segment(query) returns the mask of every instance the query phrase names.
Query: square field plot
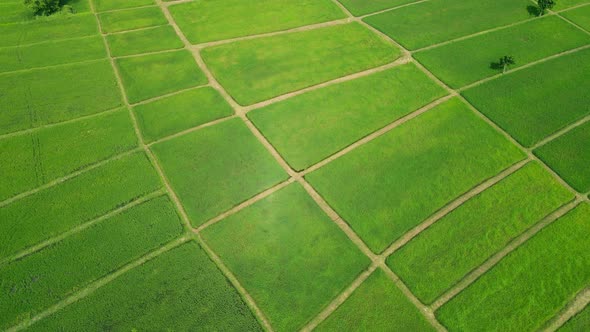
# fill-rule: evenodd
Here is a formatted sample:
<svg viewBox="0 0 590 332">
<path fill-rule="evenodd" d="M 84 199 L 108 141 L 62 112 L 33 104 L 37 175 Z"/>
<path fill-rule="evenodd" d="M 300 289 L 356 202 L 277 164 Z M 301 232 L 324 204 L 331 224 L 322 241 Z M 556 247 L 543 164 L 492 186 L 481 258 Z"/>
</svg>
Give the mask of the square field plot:
<svg viewBox="0 0 590 332">
<path fill-rule="evenodd" d="M 501 73 L 502 69 L 498 62 L 500 57 L 509 54 L 516 59 L 516 63 L 511 69 L 572 49 L 586 45 L 590 43 L 590 36 L 560 18 L 552 16 L 547 17 L 470 38 L 423 51 L 415 54 L 415 58 L 444 82 L 454 88 L 458 88 L 482 79 Z"/>
<path fill-rule="evenodd" d="M 102 330 L 112 327 L 117 330 L 202 331 L 263 331 L 239 295 L 202 249 L 192 241 L 171 250 L 129 271 L 82 299 L 34 325 L 34 329 L 48 331 L 65 330 L 69 331 L 88 330 Z"/>
<path fill-rule="evenodd" d="M 524 157 L 523 153 L 476 115 L 459 99 L 454 98 L 394 129 L 306 176 L 314 187 L 367 244 L 375 252 L 381 252 L 395 240 L 416 226 L 445 205 L 483 181 L 495 175 Z"/>
<path fill-rule="evenodd" d="M 358 23 L 352 23 L 307 31 L 243 41 L 207 48 L 202 51 L 203 58 L 217 79 L 240 104 L 248 105 L 350 74 L 393 62 L 401 54 L 400 50 Z"/>
<path fill-rule="evenodd" d="M 123 31 L 164 25 L 168 24 L 168 22 L 162 11 L 159 7 L 146 7 L 146 8 L 109 12 L 99 14 L 102 29 L 104 33 L 111 33 Z"/>
<path fill-rule="evenodd" d="M 0 272 L 1 285 L 0 292 L 9 295 L 0 297 L 0 310 L 3 314 L 0 319 L 0 327 L 6 328 L 23 322 L 24 317 L 31 317 L 72 294 L 89 283 L 121 267 L 127 263 L 142 256 L 179 236 L 184 231 L 180 219 L 176 214 L 174 206 L 167 197 L 163 196 L 129 209 L 70 236 L 59 242 L 40 251 L 3 266 Z"/>
<path fill-rule="evenodd" d="M 0 188 L 0 201 L 20 193 L 37 187 L 56 179 L 138 146 L 132 122 L 126 109 L 115 112 L 84 120 L 41 129 L 31 133 L 7 138 L 0 141 L 0 174 L 4 176 L 3 184 Z"/>
<path fill-rule="evenodd" d="M 132 8 L 144 6 L 155 5 L 155 0 L 127 0 L 123 1 L 119 0 L 90 0 L 93 1 L 97 11 L 99 12 L 112 10 Z"/>
<path fill-rule="evenodd" d="M 181 200 L 194 226 L 198 226 L 257 194 L 286 179 L 287 175 L 270 154 L 240 119 L 233 119 L 217 125 L 209 127 L 154 145 L 153 149 L 173 187 Z"/>
<path fill-rule="evenodd" d="M 301 328 L 327 305 L 359 275 L 362 270 L 368 266 L 369 261 L 319 207 L 297 182 L 288 186 L 245 209 L 205 229 L 203 235 L 204 239 L 219 256 L 251 295 L 277 331 L 293 331 Z"/>
<path fill-rule="evenodd" d="M 588 31 L 590 31 L 590 5 L 575 9 L 561 13 L 561 15 L 577 24 Z"/>
<path fill-rule="evenodd" d="M 436 331 L 426 320 L 419 311 L 385 273 L 382 269 L 378 268 L 360 287 L 356 289 L 348 299 L 322 323 L 318 326 L 317 331 L 345 331 L 353 327 L 358 331 Z"/>
<path fill-rule="evenodd" d="M 525 166 L 477 196 L 471 199 L 435 223 L 389 257 L 387 263 L 421 301 L 425 303 L 431 303 L 456 284 L 465 276 L 507 245 L 512 240 L 567 202 L 574 199 L 574 195 L 566 189 L 541 166 L 536 163 L 529 163 Z"/>
<path fill-rule="evenodd" d="M 533 5 L 529 0 L 468 1 L 462 0 L 433 0 L 364 18 L 364 21 L 386 34 L 408 49 L 413 50 L 450 40 L 493 28 L 524 20 L 530 17 L 526 7 Z"/>
<path fill-rule="evenodd" d="M 192 54 L 188 51 L 183 50 L 179 51 L 124 58 L 118 59 L 117 64 L 119 68 L 124 86 L 130 103 L 135 103 L 184 89 L 196 86 L 207 84 L 207 79 L 198 66 Z"/>
<path fill-rule="evenodd" d="M 534 153 L 555 171 L 569 184 L 576 190 L 582 193 L 586 193 L 590 191 L 590 121 L 575 128 L 558 138 L 535 150 Z"/>
<path fill-rule="evenodd" d="M 150 103 L 139 105 L 134 108 L 141 131 L 146 141 L 151 142 L 203 124 L 212 121 L 225 117 L 230 116 L 234 113 L 233 109 L 215 89 L 210 87 L 202 87 L 176 94 Z"/>
<path fill-rule="evenodd" d="M 170 25 L 141 30 L 108 35 L 107 40 L 110 46 L 111 55 L 115 57 L 145 53 L 183 48 L 184 45 Z"/>
<path fill-rule="evenodd" d="M 555 315 L 584 288 L 590 283 L 590 236 L 590 204 L 583 203 L 563 217 L 546 227 L 502 260 L 489 271 L 439 309 L 436 314 L 440 321 L 450 330 L 470 331 L 474 330 L 515 331 L 537 331 Z"/>
<path fill-rule="evenodd" d="M 0 134 L 8 133 L 20 130 L 38 127 L 44 125 L 63 121 L 116 108 L 122 105 L 121 94 L 110 62 L 105 59 L 100 61 L 39 69 L 23 72 L 9 73 L 0 75 L 0 90 L 2 94 L 0 101 Z"/>
<path fill-rule="evenodd" d="M 435 83 L 413 64 L 407 64 L 364 77 L 316 90 L 251 112 L 247 115 L 295 170 L 302 170 L 322 160 L 356 141 L 438 98 L 444 96 L 445 90 Z"/>
<path fill-rule="evenodd" d="M 369 1 L 365 0 L 339 0 L 353 15 L 357 16 L 364 15 L 379 11 L 384 10 L 395 7 L 408 4 L 415 2 L 420 0 L 373 0 Z"/>
<path fill-rule="evenodd" d="M 172 16 L 191 43 L 196 44 L 284 30 L 312 24 L 345 18 L 346 16 L 332 0 L 263 0 L 253 1 L 231 0 L 223 1 L 196 1 L 169 6 Z"/>
<path fill-rule="evenodd" d="M 590 105 L 588 98 L 588 86 L 590 82 L 590 48 L 570 54 L 565 55 L 501 77 L 466 90 L 463 94 L 474 106 L 506 131 L 524 146 L 529 147 L 570 124 L 590 114 Z"/>
</svg>

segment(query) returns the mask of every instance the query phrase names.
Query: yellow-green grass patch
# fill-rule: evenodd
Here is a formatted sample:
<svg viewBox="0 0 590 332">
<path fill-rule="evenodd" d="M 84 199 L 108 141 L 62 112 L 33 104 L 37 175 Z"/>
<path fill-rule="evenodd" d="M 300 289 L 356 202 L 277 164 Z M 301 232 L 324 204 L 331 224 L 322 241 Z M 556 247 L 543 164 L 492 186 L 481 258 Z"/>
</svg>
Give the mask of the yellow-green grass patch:
<svg viewBox="0 0 590 332">
<path fill-rule="evenodd" d="M 590 104 L 588 100 L 588 90 L 590 66 L 590 48 L 547 61 L 482 84 L 463 92 L 464 96 L 479 110 L 496 123 L 523 145 L 529 147 L 590 113 Z"/>
<path fill-rule="evenodd" d="M 3 295 L 0 299 L 0 327 L 5 328 L 24 322 L 53 304 L 71 295 L 89 283 L 121 267 L 125 264 L 140 257 L 179 236 L 184 231 L 181 222 L 175 211 L 174 206 L 165 195 L 139 205 L 72 235 L 61 241 L 40 251 L 8 264 L 0 268 L 0 291 Z"/>
<path fill-rule="evenodd" d="M 339 0 L 353 15 L 358 16 L 364 15 L 383 10 L 415 2 L 420 0 L 373 0 L 369 1 L 365 0 Z"/>
<path fill-rule="evenodd" d="M 208 87 L 203 87 L 190 90 L 155 101 L 150 103 L 139 105 L 134 108 L 142 134 L 146 141 L 149 142 L 195 127 L 208 122 L 232 115 L 234 112 L 232 108 L 214 88 Z"/>
<path fill-rule="evenodd" d="M 506 257 L 462 292 L 453 298 L 437 311 L 437 317 L 448 329 L 467 331 L 478 330 L 501 331 L 537 331 L 553 317 L 583 289 L 590 283 L 590 236 L 590 204 L 583 203 L 566 215 L 545 228 Z"/>
<path fill-rule="evenodd" d="M 414 65 L 408 64 L 364 77 L 317 90 L 250 112 L 248 116 L 294 169 L 301 170 L 322 160 L 367 135 L 444 95 L 445 91 Z"/>
<path fill-rule="evenodd" d="M 89 119 L 42 129 L 37 131 L 0 140 L 0 173 L 4 177 L 3 184 L 0 188 L 0 201 L 20 193 L 37 187 L 125 151 L 137 147 L 137 140 L 130 117 L 126 109 Z"/>
<path fill-rule="evenodd" d="M 190 51 L 183 50 L 172 52 L 117 59 L 117 63 L 126 92 L 130 103 L 134 103 L 195 86 L 203 85 L 207 83 L 207 78 L 198 66 Z"/>
<path fill-rule="evenodd" d="M 444 206 L 486 179 L 492 177 L 524 157 L 523 153 L 469 109 L 467 105 L 454 98 L 362 146 L 306 176 L 309 181 L 326 200 L 366 243 L 375 252 L 381 252 L 390 244 Z"/>
<path fill-rule="evenodd" d="M 241 211 L 207 228 L 203 233 L 204 239 L 219 256 L 253 298 L 268 318 L 276 331 L 289 331 L 298 330 L 316 315 L 353 281 L 369 263 L 369 259 L 363 255 L 339 228 L 329 218 L 299 184 L 295 183 L 288 186 Z"/>
<path fill-rule="evenodd" d="M 513 239 L 565 203 L 574 199 L 574 195 L 566 189 L 538 163 L 529 163 L 515 173 L 468 201 L 434 224 L 388 258 L 387 263 L 421 301 L 425 303 L 431 303 L 457 283 L 466 275 L 504 247 Z"/>
<path fill-rule="evenodd" d="M 99 14 L 102 29 L 104 33 L 111 33 L 129 30 L 138 29 L 162 25 L 166 25 L 168 21 L 159 7 L 147 7 L 145 8 L 139 8 L 130 10 L 126 10 L 102 13 Z"/>
<path fill-rule="evenodd" d="M 109 35 L 106 38 L 110 46 L 111 55 L 116 57 L 121 56 L 160 51 L 184 48 L 184 45 L 175 32 L 174 28 L 168 25 L 153 28 Z"/>
<path fill-rule="evenodd" d="M 161 184 L 154 169 L 144 154 L 136 154 L 110 162 L 105 165 L 50 188 L 41 191 L 0 208 L 0 244 L 0 258 L 5 258 L 50 238 L 56 236 L 84 223 L 99 217 L 140 197 L 159 189 Z"/>
<path fill-rule="evenodd" d="M 236 205 L 286 179 L 287 175 L 270 154 L 240 119 L 234 119 L 187 134 L 180 137 L 153 145 L 153 149 L 161 163 L 166 174 L 184 206 L 194 226 L 198 226 Z"/>
<path fill-rule="evenodd" d="M 583 28 L 587 31 L 590 31 L 590 5 L 575 9 L 561 13 L 562 16 L 570 20 L 576 24 Z"/>
<path fill-rule="evenodd" d="M 144 6 L 155 5 L 155 0 L 127 0 L 123 1 L 119 0 L 90 0 L 95 2 L 94 3 L 97 11 L 103 11 L 132 8 Z"/>
<path fill-rule="evenodd" d="M 400 56 L 400 50 L 358 23 L 353 23 L 319 29 L 238 42 L 206 48 L 202 52 L 203 58 L 215 76 L 237 102 L 243 105 L 253 104 L 276 96 L 392 62 Z"/>
</svg>

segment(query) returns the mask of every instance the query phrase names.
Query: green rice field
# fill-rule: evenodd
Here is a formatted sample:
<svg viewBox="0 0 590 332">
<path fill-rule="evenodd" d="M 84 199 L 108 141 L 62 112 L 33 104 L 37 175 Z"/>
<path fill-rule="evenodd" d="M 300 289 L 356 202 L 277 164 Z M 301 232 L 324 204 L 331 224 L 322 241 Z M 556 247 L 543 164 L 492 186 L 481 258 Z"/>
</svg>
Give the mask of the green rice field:
<svg viewBox="0 0 590 332">
<path fill-rule="evenodd" d="M 23 0 L 0 0 L 0 331 L 345 331 L 590 332 L 590 0 L 559 0 L 542 15 L 536 0 L 459 1 L 455 0 L 60 0 L 54 13 L 37 12 Z"/>
</svg>

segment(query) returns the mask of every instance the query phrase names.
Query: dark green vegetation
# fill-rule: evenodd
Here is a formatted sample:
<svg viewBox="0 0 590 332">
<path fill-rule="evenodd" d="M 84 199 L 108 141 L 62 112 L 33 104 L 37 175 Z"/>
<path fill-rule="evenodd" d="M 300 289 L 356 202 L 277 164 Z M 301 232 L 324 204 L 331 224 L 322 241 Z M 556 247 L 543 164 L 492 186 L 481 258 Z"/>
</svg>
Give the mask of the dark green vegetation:
<svg viewBox="0 0 590 332">
<path fill-rule="evenodd" d="M 583 311 L 579 313 L 568 321 L 562 328 L 557 331 L 561 332 L 584 332 L 590 328 L 590 306 L 587 306 Z"/>
<path fill-rule="evenodd" d="M 176 21 L 191 43 L 195 44 L 277 31 L 286 30 L 291 28 L 345 18 L 346 16 L 332 0 L 261 0 L 253 1 L 231 0 L 223 1 L 195 1 L 171 6 L 170 11 Z"/>
<path fill-rule="evenodd" d="M 300 170 L 320 161 L 376 130 L 444 95 L 444 90 L 431 80 L 414 65 L 408 64 L 364 77 L 310 92 L 276 104 L 252 112 L 247 115 L 263 133 L 294 169 Z"/>
<path fill-rule="evenodd" d="M 423 221 L 434 212 L 484 180 L 495 175 L 519 160 L 524 158 L 524 154 L 491 128 L 458 99 L 454 98 L 444 103 L 312 173 L 306 177 L 318 191 L 352 227 L 374 252 L 381 252 L 392 242 Z"/>
<path fill-rule="evenodd" d="M 206 229 L 203 234 L 204 239 L 234 273 L 243 286 L 249 290 L 252 296 L 278 331 L 289 331 L 298 329 L 311 319 L 352 281 L 368 265 L 369 261 L 322 211 L 299 184 L 292 184 L 270 196 Z"/>
<path fill-rule="evenodd" d="M 89 2 L 86 0 L 5 0 L 0 3 L 0 24 L 25 22 L 38 19 L 45 19 L 47 15 L 52 15 L 52 19 L 58 16 L 64 16 L 73 13 L 81 13 L 89 11 Z M 46 14 L 44 9 L 40 11 L 37 10 L 36 3 L 50 3 L 49 10 Z M 56 11 L 51 12 L 52 8 Z M 30 6 L 26 3 L 29 3 L 33 6 Z"/>
<path fill-rule="evenodd" d="M 95 280 L 173 239 L 182 233 L 183 228 L 172 204 L 167 197 L 163 196 L 152 200 L 130 209 L 116 216 L 100 222 L 53 245 L 0 268 L 0 291 L 3 295 L 0 299 L 0 310 L 3 314 L 0 319 L 0 327 L 5 328 L 15 325 L 47 308 L 90 282 Z"/>
<path fill-rule="evenodd" d="M 308 31 L 238 42 L 204 49 L 202 53 L 205 61 L 216 77 L 238 103 L 248 105 L 289 92 L 394 61 L 401 54 L 398 49 L 358 23 L 347 24 Z"/>
<path fill-rule="evenodd" d="M 573 194 L 560 185 L 553 177 L 538 164 L 529 163 L 516 172 L 459 207 L 427 229 L 391 256 L 387 263 L 422 302 L 431 303 L 464 277 L 469 272 L 486 261 L 491 256 L 502 249 L 513 239 L 565 203 L 573 199 Z"/>
<path fill-rule="evenodd" d="M 196 86 L 207 84 L 207 79 L 198 66 L 190 52 L 184 50 L 172 52 L 147 55 L 117 59 L 117 65 L 119 68 L 125 89 L 130 103 L 135 103 L 165 94 Z"/>
<path fill-rule="evenodd" d="M 98 30 L 95 17 L 90 14 L 79 14 L 70 16 L 36 20 L 31 22 L 15 24 L 0 25 L 0 47 L 25 45 L 33 43 L 48 42 L 62 39 L 84 37 L 98 34 Z"/>
<path fill-rule="evenodd" d="M 222 274 L 209 259 L 202 249 L 193 242 L 189 242 L 166 253 L 128 272 L 84 298 L 33 327 L 40 330 L 126 330 L 182 330 L 191 331 L 198 330 L 209 331 L 213 330 L 226 331 L 261 331 L 260 327 L 246 305 Z"/>
<path fill-rule="evenodd" d="M 478 109 L 505 130 L 524 146 L 529 147 L 546 137 L 590 113 L 590 105 L 587 98 L 587 92 L 588 72 L 590 72 L 590 48 L 578 52 L 560 57 L 504 76 L 477 86 L 464 92 L 465 97 Z M 540 98 L 545 95 L 559 96 L 559 98 Z"/>
<path fill-rule="evenodd" d="M 153 149 L 173 187 L 184 206 L 194 226 L 198 226 L 210 219 L 287 178 L 286 174 L 274 159 L 256 139 L 240 119 L 233 119 L 214 126 L 205 128 L 177 138 L 154 145 Z"/>
<path fill-rule="evenodd" d="M 407 4 L 412 3 L 418 0 L 374 0 L 370 1 L 364 0 L 342 0 L 340 1 L 353 15 L 358 16 L 363 15 Z"/>
<path fill-rule="evenodd" d="M 562 13 L 562 16 L 572 21 L 576 24 L 587 30 L 590 30 L 590 5 L 568 11 Z"/>
<path fill-rule="evenodd" d="M 534 151 L 536 155 L 545 162 L 576 190 L 580 192 L 585 193 L 590 191 L 590 173 L 587 171 L 590 164 L 590 151 L 589 147 L 590 137 L 590 121 L 575 128 L 563 135 Z"/>
<path fill-rule="evenodd" d="M 233 115 L 233 110 L 218 92 L 212 88 L 208 87 L 204 87 L 186 91 L 150 103 L 139 105 L 134 107 L 138 120 L 139 125 L 146 141 L 150 142 L 197 126 L 208 122 L 228 116 Z"/>
<path fill-rule="evenodd" d="M 139 29 L 144 28 L 163 25 L 168 23 L 164 15 L 159 7 L 146 7 L 146 8 L 109 12 L 99 14 L 102 29 L 104 33 L 112 33 L 127 30 Z"/>
<path fill-rule="evenodd" d="M 537 330 L 550 319 L 580 291 L 590 283 L 590 236 L 590 204 L 584 203 L 574 210 L 545 228 L 531 239 L 502 260 L 491 270 L 482 276 L 472 285 L 452 299 L 437 312 L 437 316 L 444 325 L 454 330 L 532 331 Z"/>
<path fill-rule="evenodd" d="M 149 29 L 134 31 L 123 33 L 115 34 L 107 36 L 108 43 L 109 43 L 112 56 L 121 56 L 160 51 L 176 49 L 180 49 L 184 46 L 181 40 L 180 40 L 171 26 L 166 25 Z"/>
<path fill-rule="evenodd" d="M 359 331 L 435 331 L 418 310 L 387 276 L 379 267 L 341 306 L 318 327 L 317 331 L 343 331 L 352 328 Z"/>
</svg>

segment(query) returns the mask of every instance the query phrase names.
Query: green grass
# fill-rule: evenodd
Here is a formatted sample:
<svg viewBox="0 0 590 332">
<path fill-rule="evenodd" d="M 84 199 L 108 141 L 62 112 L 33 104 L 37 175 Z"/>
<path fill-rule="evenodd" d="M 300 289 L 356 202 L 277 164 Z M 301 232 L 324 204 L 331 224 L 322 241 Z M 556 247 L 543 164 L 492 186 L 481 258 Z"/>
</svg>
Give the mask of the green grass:
<svg viewBox="0 0 590 332">
<path fill-rule="evenodd" d="M 15 46 L 19 46 L 27 44 L 43 42 L 51 42 L 62 39 L 84 37 L 98 34 L 98 29 L 94 15 L 90 14 L 80 14 L 78 15 L 62 16 L 43 18 L 33 21 L 24 23 L 0 25 L 0 47 Z"/>
<path fill-rule="evenodd" d="M 178 51 L 118 59 L 117 63 L 126 92 L 130 103 L 134 103 L 195 86 L 203 85 L 207 83 L 207 79 L 200 69 L 189 51 Z"/>
<path fill-rule="evenodd" d="M 242 0 L 227 0 L 223 1 L 198 1 L 169 6 L 172 16 L 191 43 L 196 44 L 207 42 L 285 30 L 307 25 L 345 18 L 346 16 L 332 0 L 301 0 L 297 1 L 285 0 L 262 0 L 246 2 Z"/>
<path fill-rule="evenodd" d="M 437 312 L 437 316 L 445 326 L 452 330 L 523 331 L 538 330 L 555 315 L 581 290 L 588 286 L 590 279 L 590 236 L 590 204 L 584 203 L 574 210 L 547 227 L 498 263 L 494 268 L 479 278 L 476 282 L 452 299 Z"/>
<path fill-rule="evenodd" d="M 167 25 L 165 26 L 157 27 L 150 29 L 135 31 L 124 33 L 109 35 L 107 37 L 112 56 L 121 56 L 160 51 L 183 48 L 184 45 L 175 32 L 173 27 Z"/>
<path fill-rule="evenodd" d="M 462 279 L 466 275 L 504 247 L 513 239 L 559 207 L 575 197 L 537 163 L 529 163 L 515 173 L 465 203 L 437 222 L 388 258 L 387 263 L 421 301 L 425 303 L 431 303 Z"/>
<path fill-rule="evenodd" d="M 498 67 L 499 58 L 505 55 L 513 56 L 517 64 L 509 68 L 512 69 L 564 51 L 585 45 L 590 43 L 590 37 L 572 25 L 554 16 L 548 16 L 541 19 L 528 22 L 508 28 L 416 53 L 415 58 L 442 80 L 453 88 L 458 88 L 482 79 L 501 73 L 503 69 L 491 67 L 494 62 Z"/>
<path fill-rule="evenodd" d="M 484 180 L 493 176 L 522 158 L 524 154 L 477 116 L 457 98 L 450 100 L 306 176 L 314 187 L 367 244 L 374 252 L 381 252 L 392 242 L 417 225 L 439 209 Z"/>
<path fill-rule="evenodd" d="M 136 9 L 102 13 L 99 16 L 103 32 L 106 33 L 110 33 L 143 28 L 169 24 L 166 18 L 159 7 L 147 7 L 145 8 L 140 8 Z"/>
<path fill-rule="evenodd" d="M 465 91 L 464 96 L 477 108 L 506 131 L 524 146 L 529 147 L 570 124 L 590 113 L 590 105 L 587 98 L 588 73 L 590 69 L 590 49 L 587 49 L 555 59 L 509 74 Z"/>
<path fill-rule="evenodd" d="M 141 131 L 146 141 L 150 142 L 197 126 L 205 123 L 231 115 L 234 113 L 232 108 L 214 88 L 208 87 L 204 87 L 187 91 L 174 95 L 146 104 L 139 105 L 134 108 Z"/>
<path fill-rule="evenodd" d="M 561 15 L 568 19 L 572 21 L 586 30 L 590 32 L 590 5 L 576 9 L 575 9 L 561 13 Z"/>
<path fill-rule="evenodd" d="M 411 3 L 418 1 L 419 0 L 374 0 L 370 1 L 362 0 L 339 0 L 353 15 L 358 16 L 364 15 L 375 12 Z"/>
<path fill-rule="evenodd" d="M 133 200 L 159 189 L 161 185 L 157 175 L 145 155 L 141 154 L 134 155 L 113 161 L 99 168 L 90 171 L 53 187 L 49 188 L 0 208 L 0 240 L 3 244 L 0 248 L 0 258 L 5 258 L 49 238 L 56 236 L 86 222 L 101 216 Z"/>
<path fill-rule="evenodd" d="M 463 0 L 433 0 L 364 18 L 364 21 L 386 34 L 408 49 L 413 50 L 482 31 L 520 21 L 530 18 L 526 7 L 533 4 L 528 0 L 467 1 Z"/>
<path fill-rule="evenodd" d="M 4 1 L 0 3 L 0 24 L 15 23 L 25 22 L 37 19 L 38 18 L 31 9 L 24 5 L 23 1 Z M 71 6 L 74 13 L 79 13 L 88 12 L 90 8 L 88 0 L 67 0 L 62 2 L 63 4 Z M 59 16 L 65 14 L 59 13 L 53 15 Z"/>
<path fill-rule="evenodd" d="M 54 245 L 0 268 L 0 290 L 5 296 L 0 297 L 0 310 L 3 314 L 0 319 L 0 327 L 7 328 L 25 321 L 52 305 L 72 294 L 89 283 L 172 240 L 183 232 L 183 228 L 172 203 L 167 197 L 163 196 L 140 205 L 73 235 Z"/>
<path fill-rule="evenodd" d="M 182 331 L 261 331 L 261 328 L 246 305 L 233 287 L 209 259 L 203 250 L 194 243 L 190 242 L 165 253 L 126 273 L 91 294 L 33 326 L 33 329 L 48 331 L 110 330 L 131 331 L 135 330 Z"/>
<path fill-rule="evenodd" d="M 0 190 L 0 201 L 14 195 L 34 188 L 115 155 L 132 149 L 137 146 L 137 140 L 130 117 L 126 110 L 120 111 L 81 121 L 42 129 L 32 133 L 8 138 L 0 141 L 0 172 L 5 179 Z"/>
<path fill-rule="evenodd" d="M 116 108 L 122 105 L 120 90 L 113 72 L 110 62 L 106 60 L 40 69 L 30 71 L 4 74 L 0 75 L 0 90 L 2 94 L 0 101 L 0 134 L 8 133 L 63 121 Z"/>
<path fill-rule="evenodd" d="M 101 12 L 102 11 L 131 8 L 144 6 L 155 5 L 155 0 L 127 0 L 123 1 L 119 0 L 90 0 L 94 1 L 97 11 Z"/>
<path fill-rule="evenodd" d="M 301 170 L 322 160 L 376 130 L 444 95 L 445 91 L 414 65 L 408 64 L 368 76 L 310 92 L 249 113 L 248 116 L 294 169 Z"/>
<path fill-rule="evenodd" d="M 287 178 L 286 174 L 270 154 L 243 123 L 240 119 L 233 119 L 214 126 L 205 128 L 177 138 L 154 145 L 153 149 L 172 185 L 179 197 L 194 226 L 199 225 Z"/>
<path fill-rule="evenodd" d="M 276 96 L 368 69 L 394 61 L 400 54 L 400 50 L 358 23 L 354 23 L 252 40 L 242 41 L 204 49 L 201 54 L 215 76 L 237 102 L 243 105 L 253 104 Z"/>
<path fill-rule="evenodd" d="M 369 261 L 319 207 L 299 184 L 291 184 L 270 196 L 206 229 L 203 234 L 204 239 L 225 263 L 251 295 L 277 331 L 292 331 L 301 328 L 335 297 L 349 285 L 362 270 L 368 266 Z"/>
<path fill-rule="evenodd" d="M 590 142 L 590 121 L 573 129 L 562 136 L 535 150 L 534 153 L 554 170 L 569 184 L 576 190 L 582 193 L 586 193 L 590 191 L 590 173 L 587 171 L 590 164 L 590 149 L 588 149 L 588 142 Z"/>
<path fill-rule="evenodd" d="M 73 39 L 23 46 L 0 48 L 0 72 L 4 72 L 56 65 L 106 58 L 107 56 L 103 40 L 101 36 L 92 36 L 78 39 Z"/>
<path fill-rule="evenodd" d="M 561 1 L 556 2 L 556 6 L 555 4 L 554 10 L 560 10 L 578 5 L 586 4 L 590 3 L 590 1 L 588 0 L 559 0 Z"/>
<path fill-rule="evenodd" d="M 355 290 L 349 298 L 332 314 L 318 326 L 317 331 L 343 331 L 348 330 L 352 327 L 358 331 L 435 331 L 413 304 L 387 276 L 383 270 L 378 268 L 359 288 Z"/>
<path fill-rule="evenodd" d="M 564 326 L 557 331 L 561 332 L 582 332 L 587 331 L 590 326 L 590 306 L 586 306 L 586 308 L 582 311 L 573 317 L 563 325 Z"/>
</svg>

